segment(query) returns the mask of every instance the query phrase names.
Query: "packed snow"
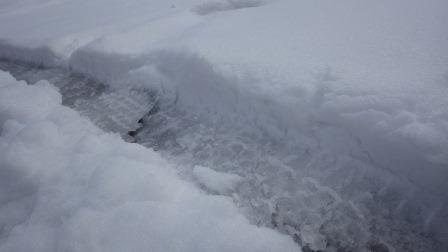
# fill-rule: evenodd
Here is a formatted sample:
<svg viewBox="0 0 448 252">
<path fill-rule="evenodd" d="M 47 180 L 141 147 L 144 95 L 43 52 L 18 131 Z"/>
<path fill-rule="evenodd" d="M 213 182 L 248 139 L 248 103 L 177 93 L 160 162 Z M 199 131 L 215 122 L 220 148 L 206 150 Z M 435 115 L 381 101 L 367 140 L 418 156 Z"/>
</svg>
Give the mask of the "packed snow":
<svg viewBox="0 0 448 252">
<path fill-rule="evenodd" d="M 32 83 L 43 78 L 61 89 L 63 102 L 91 120 L 98 127 L 155 150 L 173 163 L 182 178 L 197 184 L 208 193 L 230 196 L 252 223 L 276 229 L 291 236 L 305 250 L 394 251 L 445 251 L 448 247 L 448 43 L 448 1 L 444 0 L 338 0 L 80 0 L 5 0 L 0 4 L 0 68 Z M 5 110 L 8 99 L 19 99 L 21 94 L 2 96 L 0 110 Z M 47 111 L 45 103 L 35 108 L 34 118 Z M 10 117 L 31 116 L 20 110 L 11 111 Z M 28 153 L 13 161 L 22 164 Z M 108 226 L 107 215 L 97 214 Z M 15 126 L 7 122 L 5 128 L 14 131 Z M 5 184 L 5 190 L 15 190 L 13 185 Z M 46 162 L 55 162 L 50 154 Z M 36 221 L 48 218 L 35 216 Z"/>
<path fill-rule="evenodd" d="M 172 165 L 153 151 L 135 144 L 126 143 L 117 135 L 105 133 L 75 111 L 61 105 L 61 97 L 57 90 L 46 81 L 41 81 L 31 86 L 17 81 L 7 73 L 0 71 L 0 122 L 2 126 L 0 138 L 0 212 L 1 234 L 0 251 L 204 251 L 299 251 L 297 245 L 287 236 L 266 228 L 262 228 L 252 225 L 243 217 L 230 198 L 222 196 L 210 196 L 201 192 L 193 186 L 179 179 Z"/>
</svg>

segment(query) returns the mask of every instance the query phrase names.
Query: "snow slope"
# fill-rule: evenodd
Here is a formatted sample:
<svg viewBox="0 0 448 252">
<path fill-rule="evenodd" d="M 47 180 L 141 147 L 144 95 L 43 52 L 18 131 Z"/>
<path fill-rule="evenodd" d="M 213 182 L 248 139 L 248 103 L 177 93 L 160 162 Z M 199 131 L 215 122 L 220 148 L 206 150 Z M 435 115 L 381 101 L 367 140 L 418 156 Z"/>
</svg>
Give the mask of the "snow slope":
<svg viewBox="0 0 448 252">
<path fill-rule="evenodd" d="M 271 225 L 316 249 L 339 247 L 355 250 L 377 241 L 397 250 L 443 250 L 448 245 L 448 194 L 448 67 L 448 2 L 444 0 L 388 0 L 370 1 L 342 0 L 284 0 L 258 1 L 254 0 L 172 1 L 151 0 L 105 1 L 22 0 L 1 2 L 0 7 L 0 58 L 68 69 L 105 83 L 109 89 L 100 99 L 72 104 L 103 128 L 123 134 L 140 126 L 132 122 L 143 117 L 144 125 L 138 132 L 137 141 L 190 164 L 186 176 L 192 176 L 194 164 L 237 174 L 245 179 L 239 188 L 235 200 L 248 209 L 250 218 L 264 225 Z M 125 100 L 142 100 L 135 90 L 149 92 L 156 99 L 129 106 Z M 144 116 L 145 106 L 149 112 L 155 103 L 160 107 L 159 112 Z M 135 108 L 135 115 L 128 116 L 127 108 Z"/>
<path fill-rule="evenodd" d="M 251 225 L 239 212 L 229 197 L 205 195 L 193 186 L 179 179 L 172 165 L 153 151 L 135 144 L 126 143 L 116 135 L 104 133 L 85 118 L 69 108 L 61 106 L 61 97 L 56 89 L 45 81 L 30 86 L 16 80 L 7 73 L 0 71 L 0 124 L 2 125 L 0 139 L 0 222 L 2 228 L 0 234 L 0 251 L 195 251 L 298 251 L 297 245 L 288 237 L 271 230 Z"/>
</svg>

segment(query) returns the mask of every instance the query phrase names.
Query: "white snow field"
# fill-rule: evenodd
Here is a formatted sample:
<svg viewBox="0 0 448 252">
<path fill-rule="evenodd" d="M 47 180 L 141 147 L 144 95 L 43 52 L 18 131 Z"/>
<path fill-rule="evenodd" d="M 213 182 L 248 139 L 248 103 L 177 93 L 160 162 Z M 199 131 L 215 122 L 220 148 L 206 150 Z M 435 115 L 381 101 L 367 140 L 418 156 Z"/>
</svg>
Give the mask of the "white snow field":
<svg viewBox="0 0 448 252">
<path fill-rule="evenodd" d="M 303 251 L 448 251 L 448 0 L 438 0 L 125 0 L 2 0 L 0 4 L 0 69 L 32 84 L 44 78 L 60 89 L 63 104 L 76 110 L 106 132 L 113 132 L 125 139 L 153 149 L 171 162 L 183 180 L 188 180 L 214 197 L 231 197 L 252 224 L 272 228 L 289 235 Z M 52 220 L 51 225 L 64 226 L 72 214 L 49 211 L 42 215 L 35 208 L 1 203 L 0 209 L 30 210 L 32 223 Z M 96 161 L 97 165 L 114 164 L 118 155 L 136 155 L 146 164 L 152 168 L 154 151 L 119 143 L 133 150 L 118 150 Z M 111 173 L 111 191 L 104 201 L 133 198 L 115 190 L 114 183 L 121 189 L 121 179 L 143 184 L 147 177 Z M 19 227 L 12 216 L 0 217 L 6 228 L 0 229 L 0 249 L 15 243 L 10 234 Z M 88 218 L 102 223 L 89 232 L 107 236 L 116 214 L 102 212 Z M 70 195 L 77 192 L 55 189 L 67 205 L 56 203 L 71 213 L 73 205 L 92 204 L 89 198 L 78 204 Z M 56 249 L 81 245 L 85 240 L 65 242 L 59 236 L 69 237 L 63 231 L 47 236 L 57 240 Z M 185 213 L 159 211 L 155 219 L 176 217 L 175 226 Z M 44 173 L 55 183 L 63 183 L 65 175 L 49 169 Z M 5 195 L 14 195 L 16 183 L 1 185 Z M 15 156 L 17 165 L 32 159 L 32 153 Z M 43 157 L 48 167 L 58 167 L 53 155 Z M 134 234 L 124 223 L 117 236 Z M 75 177 L 71 183 L 80 190 L 87 185 Z M 52 134 L 39 136 L 42 142 L 53 142 Z M 198 226 L 194 230 L 214 237 L 211 231 Z M 64 154 L 77 161 L 77 154 L 72 151 Z M 127 240 L 119 243 L 124 247 L 136 245 Z M 97 150 L 87 144 L 78 151 Z M 29 192 L 46 191 L 29 185 Z M 67 139 L 65 149 L 77 144 Z M 9 109 L 1 99 L 0 111 Z M 66 167 L 67 175 L 76 172 Z M 223 246 L 224 250 L 231 251 L 236 249 Z M 7 122 L 4 127 L 16 128 Z M 283 251 L 280 246 L 272 251 Z M 155 231 L 142 229 L 142 233 Z M 92 247 L 79 250 L 96 250 Z"/>
<path fill-rule="evenodd" d="M 41 81 L 32 86 L 17 81 L 8 73 L 0 72 L 0 122 L 2 126 L 0 138 L 0 208 L 1 238 L 0 251 L 205 251 L 300 251 L 293 240 L 272 230 L 251 225 L 238 210 L 230 198 L 222 196 L 213 196 L 202 193 L 192 185 L 180 180 L 172 165 L 153 151 L 136 144 L 125 143 L 118 135 L 103 132 L 75 111 L 61 105 L 61 97 L 57 90 L 46 81 Z"/>
</svg>

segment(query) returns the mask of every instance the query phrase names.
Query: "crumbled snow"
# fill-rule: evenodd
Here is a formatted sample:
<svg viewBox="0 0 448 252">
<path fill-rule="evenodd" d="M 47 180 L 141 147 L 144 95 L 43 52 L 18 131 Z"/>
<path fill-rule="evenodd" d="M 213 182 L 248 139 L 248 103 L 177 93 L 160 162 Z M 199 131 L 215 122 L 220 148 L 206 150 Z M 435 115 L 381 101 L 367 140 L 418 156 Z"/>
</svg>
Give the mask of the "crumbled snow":
<svg viewBox="0 0 448 252">
<path fill-rule="evenodd" d="M 171 251 L 299 251 L 297 245 L 288 237 L 272 230 L 251 225 L 240 213 L 229 197 L 206 195 L 190 184 L 179 179 L 171 164 L 154 152 L 139 145 L 126 143 L 116 135 L 104 133 L 76 112 L 61 105 L 61 98 L 57 90 L 46 81 L 30 86 L 14 80 L 9 74 L 0 71 L 0 179 L 0 252 L 17 251 Z"/>
<path fill-rule="evenodd" d="M 199 166 L 195 166 L 193 169 L 193 173 L 194 177 L 198 180 L 198 182 L 209 190 L 216 193 L 223 194 L 227 194 L 235 189 L 236 186 L 242 181 L 242 177 L 238 176 L 239 175 L 215 171 L 207 167 Z"/>
</svg>

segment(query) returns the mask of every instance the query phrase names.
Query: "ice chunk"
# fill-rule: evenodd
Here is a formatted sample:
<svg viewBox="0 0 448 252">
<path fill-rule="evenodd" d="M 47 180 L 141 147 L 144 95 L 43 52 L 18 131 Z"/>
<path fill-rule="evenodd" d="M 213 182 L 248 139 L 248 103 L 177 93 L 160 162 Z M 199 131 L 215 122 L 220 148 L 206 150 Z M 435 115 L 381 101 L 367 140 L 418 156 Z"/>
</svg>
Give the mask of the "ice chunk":
<svg viewBox="0 0 448 252">
<path fill-rule="evenodd" d="M 199 166 L 195 166 L 193 172 L 195 177 L 201 185 L 205 187 L 209 190 L 221 194 L 226 194 L 230 192 L 242 181 L 242 177 L 235 174 L 226 173 L 220 172 L 215 171 L 207 167 Z"/>
</svg>

